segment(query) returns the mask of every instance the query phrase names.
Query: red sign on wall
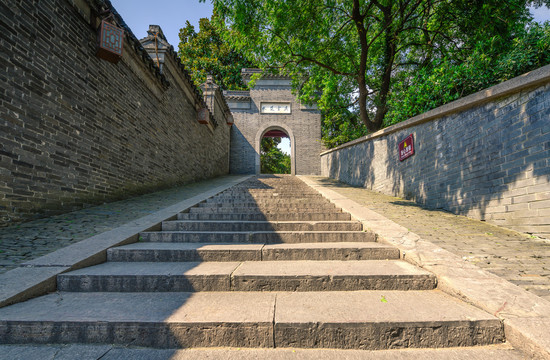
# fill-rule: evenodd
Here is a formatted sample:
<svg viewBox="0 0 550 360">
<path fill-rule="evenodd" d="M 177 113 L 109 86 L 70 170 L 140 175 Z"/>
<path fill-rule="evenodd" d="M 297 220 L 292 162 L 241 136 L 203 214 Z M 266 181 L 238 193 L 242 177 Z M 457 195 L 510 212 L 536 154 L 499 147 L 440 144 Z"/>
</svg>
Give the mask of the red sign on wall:
<svg viewBox="0 0 550 360">
<path fill-rule="evenodd" d="M 399 144 L 398 151 L 399 149 L 399 160 L 402 161 L 407 158 L 413 155 L 414 151 L 413 134 L 411 134 L 408 136 L 402 141 Z"/>
</svg>

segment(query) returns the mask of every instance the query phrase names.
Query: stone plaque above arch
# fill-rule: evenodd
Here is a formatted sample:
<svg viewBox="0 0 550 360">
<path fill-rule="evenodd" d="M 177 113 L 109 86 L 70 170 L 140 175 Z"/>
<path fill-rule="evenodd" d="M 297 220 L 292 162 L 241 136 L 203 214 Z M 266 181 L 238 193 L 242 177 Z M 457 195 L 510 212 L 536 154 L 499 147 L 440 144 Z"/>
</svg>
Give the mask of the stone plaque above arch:
<svg viewBox="0 0 550 360">
<path fill-rule="evenodd" d="M 315 106 L 304 106 L 297 101 L 291 90 L 291 78 L 278 75 L 263 75 L 260 79 L 256 80 L 254 88 L 249 91 L 225 91 L 224 95 L 234 118 L 234 124 L 231 131 L 230 166 L 231 173 L 240 174 L 260 174 L 260 159 L 259 152 L 261 138 L 267 134 L 272 134 L 276 131 L 289 137 L 291 145 L 291 167 L 293 175 L 319 175 L 321 170 L 320 165 L 320 153 L 325 150 L 321 141 L 321 114 Z M 242 69 L 242 75 L 245 83 L 249 81 L 252 75 L 261 72 L 259 69 Z"/>
<path fill-rule="evenodd" d="M 260 105 L 260 113 L 263 114 L 291 114 L 291 110 L 292 108 L 290 102 L 262 102 Z"/>
</svg>

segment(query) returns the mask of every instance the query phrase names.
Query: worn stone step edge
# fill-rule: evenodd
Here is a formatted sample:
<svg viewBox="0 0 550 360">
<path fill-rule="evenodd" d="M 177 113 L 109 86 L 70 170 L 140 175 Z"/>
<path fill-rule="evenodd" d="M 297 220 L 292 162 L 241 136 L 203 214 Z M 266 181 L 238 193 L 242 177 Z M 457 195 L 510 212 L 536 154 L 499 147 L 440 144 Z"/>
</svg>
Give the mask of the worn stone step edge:
<svg viewBox="0 0 550 360">
<path fill-rule="evenodd" d="M 320 195 L 313 197 L 308 197 L 304 198 L 297 196 L 291 196 L 285 197 L 277 196 L 263 197 L 257 198 L 250 196 L 244 196 L 230 195 L 228 196 L 215 196 L 210 198 L 205 201 L 207 203 L 229 203 L 239 201 L 245 202 L 264 203 L 272 202 L 283 203 L 291 201 L 294 202 L 321 203 L 331 203 L 326 199 Z"/>
<path fill-rule="evenodd" d="M 136 243 L 108 249 L 107 254 L 107 261 L 128 262 L 154 262 L 158 261 L 169 262 L 192 261 L 266 261 L 289 260 L 371 260 L 400 259 L 400 252 L 396 248 L 373 242 L 335 243 L 313 243 L 273 245 L 259 244 L 216 244 L 194 243 Z"/>
<path fill-rule="evenodd" d="M 315 191 L 308 190 L 310 191 L 305 191 L 290 189 L 253 189 L 251 190 L 231 190 L 223 192 L 224 195 L 237 195 L 268 196 L 293 196 L 297 197 L 306 196 L 319 196 Z"/>
<path fill-rule="evenodd" d="M 174 293 L 167 294 L 151 293 L 60 293 L 52 294 L 0 311 L 0 344 L 53 343 L 97 343 L 170 348 L 215 347 L 223 346 L 368 349 L 372 350 L 403 348 L 469 346 L 503 343 L 504 339 L 503 325 L 497 319 L 465 304 L 458 304 L 455 299 L 442 296 L 439 292 L 383 292 L 359 292 L 323 293 Z M 420 308 L 420 313 L 433 314 L 422 321 L 412 312 L 427 302 L 432 306 Z M 33 314 L 40 313 L 38 319 L 29 320 Z M 387 303 L 380 302 L 380 298 L 387 298 Z M 305 304 L 309 304 L 309 309 L 301 308 Z M 326 308 L 335 309 L 327 312 Z M 361 312 L 372 315 L 364 316 Z"/>
<path fill-rule="evenodd" d="M 366 242 L 370 241 L 374 242 L 378 239 L 375 233 L 360 231 L 352 231 L 344 232 L 336 231 L 332 232 L 324 231 L 311 231 L 307 232 L 293 231 L 284 231 L 274 232 L 270 231 L 228 232 L 201 232 L 179 231 L 161 231 L 159 232 L 142 232 L 139 236 L 139 241 L 154 242 L 204 242 L 243 243 L 267 243 L 271 244 L 278 243 L 333 242 Z"/>
<path fill-rule="evenodd" d="M 236 201 L 232 202 L 205 202 L 201 203 L 198 207 L 205 208 L 258 208 L 262 209 L 281 208 L 290 208 L 288 209 L 296 208 L 301 209 L 299 208 L 311 209 L 309 208 L 320 209 L 329 209 L 331 210 L 335 208 L 333 204 L 325 202 L 295 202 L 293 201 L 277 203 L 271 202 L 251 202 Z"/>
<path fill-rule="evenodd" d="M 184 212 L 177 215 L 178 220 L 220 220 L 265 221 L 323 221 L 327 220 L 332 221 L 338 220 L 345 221 L 349 221 L 351 218 L 350 214 L 342 212 L 338 213 L 327 213 L 323 212 L 315 213 L 300 213 L 296 214 L 292 213 L 281 213 L 277 214 L 273 213 L 263 214 L 256 213 L 256 214 L 235 213 L 231 214 L 225 213 L 192 213 Z"/>
<path fill-rule="evenodd" d="M 433 290 L 436 286 L 436 278 L 431 274 L 400 260 L 365 260 L 363 261 L 297 261 L 259 262 L 255 261 L 245 262 L 182 262 L 178 263 L 138 262 L 131 263 L 123 262 L 110 262 L 58 275 L 57 280 L 58 291 L 91 292 L 177 292 L 200 291 L 345 291 L 368 290 Z"/>
<path fill-rule="evenodd" d="M 298 214 L 321 213 L 339 213 L 342 211 L 337 208 L 280 208 L 276 207 L 272 208 L 256 208 L 248 207 L 250 208 L 242 207 L 194 207 L 189 209 L 188 213 L 221 213 L 219 214 L 229 213 L 268 214 Z"/>
<path fill-rule="evenodd" d="M 228 200 L 235 199 L 240 200 L 240 199 L 265 201 L 272 200 L 284 200 L 295 199 L 305 201 L 309 200 L 316 201 L 326 201 L 326 199 L 321 195 L 317 193 L 299 194 L 280 194 L 276 193 L 270 194 L 257 194 L 235 193 L 223 193 L 212 197 L 209 199 L 218 200 Z"/>
<path fill-rule="evenodd" d="M 256 221 L 193 221 L 176 220 L 174 221 L 166 221 L 162 223 L 162 230 L 165 231 L 257 231 L 362 231 L 364 226 L 359 222 L 348 221 L 336 222 L 278 222 Z"/>
</svg>

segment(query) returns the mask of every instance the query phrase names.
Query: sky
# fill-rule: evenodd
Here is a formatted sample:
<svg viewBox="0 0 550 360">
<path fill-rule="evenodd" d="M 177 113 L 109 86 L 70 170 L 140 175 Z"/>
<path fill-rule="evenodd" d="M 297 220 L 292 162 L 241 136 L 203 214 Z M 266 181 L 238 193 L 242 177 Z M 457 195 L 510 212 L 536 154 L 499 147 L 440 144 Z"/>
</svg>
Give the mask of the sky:
<svg viewBox="0 0 550 360">
<path fill-rule="evenodd" d="M 531 8 L 531 12 L 534 17 L 534 20 L 541 23 L 545 22 L 550 20 L 550 9 L 544 6 L 537 9 L 533 8 Z"/>
<path fill-rule="evenodd" d="M 160 25 L 169 43 L 177 50 L 179 42 L 179 30 L 185 25 L 186 19 L 198 30 L 198 25 L 199 19 L 205 17 L 210 18 L 212 13 L 212 5 L 210 0 L 203 2 L 199 2 L 199 0 L 159 0 L 153 1 L 147 0 L 111 0 L 111 2 L 138 39 L 146 37 L 149 24 Z M 543 7 L 538 9 L 530 8 L 535 21 L 542 22 L 550 20 L 550 9 Z M 283 141 L 279 146 L 285 153 L 290 153 L 290 144 L 288 139 L 283 139 Z"/>
<path fill-rule="evenodd" d="M 111 0 L 112 4 L 138 39 L 145 38 L 150 24 L 160 25 L 168 41 L 177 50 L 179 42 L 179 31 L 185 24 L 188 19 L 197 31 L 199 19 L 205 17 L 210 18 L 212 13 L 212 5 L 209 0 L 201 3 L 199 0 L 158 0 L 154 1 L 136 0 Z"/>
</svg>

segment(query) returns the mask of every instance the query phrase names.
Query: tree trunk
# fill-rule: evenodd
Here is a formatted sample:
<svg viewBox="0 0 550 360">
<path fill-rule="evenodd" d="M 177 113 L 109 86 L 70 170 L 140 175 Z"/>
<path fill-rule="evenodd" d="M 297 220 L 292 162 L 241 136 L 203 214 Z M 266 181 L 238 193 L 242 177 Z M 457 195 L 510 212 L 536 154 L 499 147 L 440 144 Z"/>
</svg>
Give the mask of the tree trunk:
<svg viewBox="0 0 550 360">
<path fill-rule="evenodd" d="M 377 107 L 375 116 L 372 122 L 373 128 L 379 130 L 382 126 L 385 115 L 388 111 L 387 104 L 388 96 L 390 89 L 392 76 L 391 75 L 395 57 L 396 41 L 396 36 L 392 24 L 391 3 L 387 7 L 383 8 L 383 24 L 385 28 L 384 45 L 383 68 L 380 91 L 377 97 L 376 106 Z"/>
<path fill-rule="evenodd" d="M 368 88 L 366 82 L 366 67 L 368 56 L 368 46 L 366 30 L 364 26 L 364 17 L 360 12 L 360 5 L 359 0 L 354 0 L 353 2 L 352 17 L 358 32 L 361 48 L 361 52 L 359 70 L 357 77 L 359 92 L 358 104 L 360 112 L 361 121 L 365 124 L 370 133 L 380 129 L 375 127 L 370 118 L 367 109 Z"/>
</svg>

